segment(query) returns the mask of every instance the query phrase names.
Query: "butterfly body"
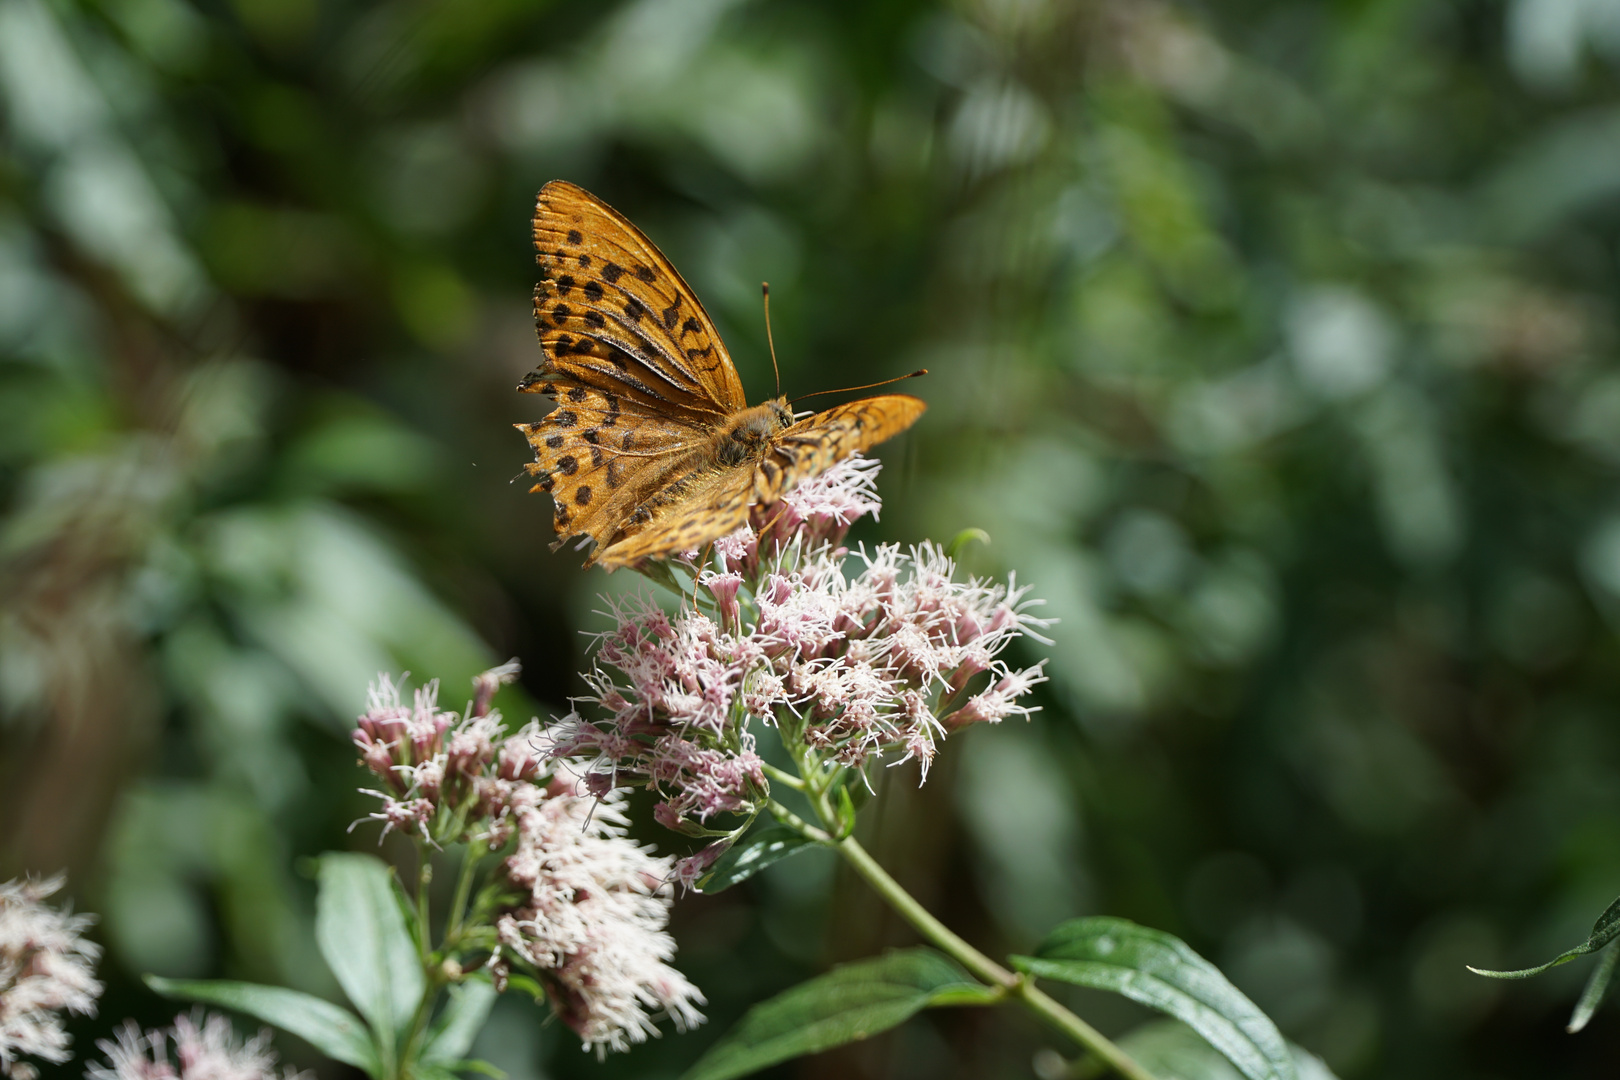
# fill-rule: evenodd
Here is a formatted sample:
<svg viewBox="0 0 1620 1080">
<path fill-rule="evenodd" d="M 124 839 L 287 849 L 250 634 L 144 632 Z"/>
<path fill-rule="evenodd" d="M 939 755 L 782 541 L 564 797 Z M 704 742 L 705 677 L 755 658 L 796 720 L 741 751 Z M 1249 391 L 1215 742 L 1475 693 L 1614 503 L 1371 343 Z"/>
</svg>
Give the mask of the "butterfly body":
<svg viewBox="0 0 1620 1080">
<path fill-rule="evenodd" d="M 748 406 L 734 365 L 696 295 L 653 244 L 624 217 L 577 186 L 554 180 L 543 188 L 537 201 L 534 231 L 541 280 L 535 291 L 535 317 L 545 360 L 517 389 L 549 395 L 558 407 L 536 423 L 519 424 L 537 456 L 526 468 L 537 481 L 532 490 L 553 495 L 558 545 L 575 535 L 595 542 L 589 560 L 611 568 L 690 551 L 745 524 L 750 505 L 774 502 L 800 480 L 909 427 L 926 406 L 907 394 L 865 398 L 796 421 L 786 397 Z"/>
</svg>

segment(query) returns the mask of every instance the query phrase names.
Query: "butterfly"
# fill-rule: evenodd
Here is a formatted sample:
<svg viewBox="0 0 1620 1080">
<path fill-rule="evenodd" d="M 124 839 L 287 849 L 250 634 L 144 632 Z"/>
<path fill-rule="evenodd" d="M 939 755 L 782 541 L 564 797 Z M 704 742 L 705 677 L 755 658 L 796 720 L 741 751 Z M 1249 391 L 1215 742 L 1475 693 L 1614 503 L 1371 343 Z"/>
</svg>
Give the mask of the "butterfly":
<svg viewBox="0 0 1620 1080">
<path fill-rule="evenodd" d="M 747 521 L 751 506 L 772 504 L 801 481 L 908 428 L 927 408 L 908 394 L 864 398 L 796 420 L 785 396 L 749 407 L 737 371 L 708 314 L 679 273 L 643 233 L 606 203 L 571 183 L 553 180 L 540 190 L 532 228 L 541 278 L 534 292 L 534 315 L 545 360 L 517 386 L 518 391 L 548 394 L 558 406 L 538 422 L 517 425 L 537 455 L 525 468 L 537 481 L 530 491 L 550 493 L 554 502 L 555 549 L 578 535 L 594 544 L 585 565 L 600 564 L 609 570 L 693 550 L 734 531 Z"/>
</svg>

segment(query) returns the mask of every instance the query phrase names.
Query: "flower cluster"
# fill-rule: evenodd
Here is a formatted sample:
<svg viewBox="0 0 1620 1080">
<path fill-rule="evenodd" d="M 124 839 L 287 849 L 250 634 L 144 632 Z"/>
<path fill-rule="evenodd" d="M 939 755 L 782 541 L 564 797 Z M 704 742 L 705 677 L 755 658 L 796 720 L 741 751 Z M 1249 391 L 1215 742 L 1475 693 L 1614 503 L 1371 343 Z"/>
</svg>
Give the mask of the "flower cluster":
<svg viewBox="0 0 1620 1080">
<path fill-rule="evenodd" d="M 496 688 L 515 679 L 520 667 L 513 661 L 481 674 L 475 681 L 475 700 L 464 717 L 439 709 L 437 680 L 417 689 L 409 707 L 403 702 L 399 687 L 385 674 L 370 688 L 367 712 L 360 716 L 352 736 L 364 766 L 384 781 L 385 789 L 368 792 L 383 800 L 383 808 L 369 817 L 384 822 L 384 833 L 396 828 L 417 833 L 434 844 L 469 839 L 480 822 L 491 828 L 497 847 L 509 834 L 513 795 L 542 773 L 544 763 L 536 751 L 537 726 L 533 722 L 510 737 L 505 736 L 500 715 L 489 707 Z"/>
<path fill-rule="evenodd" d="M 16 1058 L 26 1054 L 55 1064 L 67 1061 L 69 1038 L 63 1026 L 62 1012 L 94 1014 L 102 986 L 92 975 L 100 948 L 82 937 L 94 917 L 70 914 L 49 907 L 43 902 L 61 888 L 65 880 L 59 876 L 45 880 L 13 880 L 0 885 L 0 1075 L 27 1080 L 37 1074 L 33 1066 Z"/>
<path fill-rule="evenodd" d="M 1014 639 L 1048 624 L 1031 616 L 1025 588 L 957 578 L 954 563 L 937 545 L 882 545 L 870 553 L 840 547 L 852 521 L 879 506 L 871 485 L 878 463 L 855 456 L 805 483 L 773 506 L 755 509 L 750 524 L 716 543 L 712 567 L 689 562 L 705 609 L 685 608 L 672 617 L 647 602 L 616 608 L 616 629 L 600 638 L 586 702 L 597 706 L 606 719 L 588 719 L 577 708 L 547 731 L 551 755 L 584 760 L 586 787 L 599 793 L 627 785 L 649 786 L 659 797 L 655 812 L 663 824 L 697 835 L 719 835 L 709 821 L 720 813 L 750 815 L 764 805 L 770 792 L 749 719 L 780 727 L 785 741 L 814 753 L 827 767 L 861 768 L 894 750 L 898 761 L 919 760 L 924 778 L 943 735 L 968 725 L 1030 714 L 1022 699 L 1043 677 L 1041 664 L 1017 671 L 999 657 Z M 690 862 L 680 869 L 684 881 L 703 868 Z"/>
<path fill-rule="evenodd" d="M 555 1010 L 580 1037 L 586 1049 L 622 1050 L 656 1032 L 651 1016 L 667 1012 L 681 1029 L 701 1022 L 702 994 L 669 964 L 676 947 L 667 932 L 673 865 L 627 838 L 617 795 L 599 800 L 569 779 L 552 776 L 552 762 L 540 752 L 535 722 L 508 737 L 491 702 L 496 689 L 519 673 L 516 661 L 478 676 L 474 700 L 464 717 L 438 708 L 436 682 L 416 690 L 408 706 L 397 684 L 384 675 L 370 690 L 369 706 L 352 733 L 363 764 L 383 781 L 383 808 L 371 817 L 429 844 L 469 843 L 475 861 L 484 850 L 501 855 L 490 886 L 489 931 L 467 936 L 488 946 L 487 963 L 499 989 L 506 990 L 515 964 L 533 972 Z"/>
<path fill-rule="evenodd" d="M 516 813 L 517 847 L 506 863 L 507 878 L 524 890 L 520 903 L 500 916 L 496 925 L 502 948 L 540 972 L 554 1009 L 581 1038 L 586 1048 L 622 1050 L 657 1033 L 648 1012 L 666 1012 L 682 1030 L 702 1022 L 703 995 L 669 964 L 676 947 L 667 930 L 671 860 L 653 856 L 626 838 L 621 792 L 600 799 L 555 782 L 548 793 L 536 788 Z M 498 984 L 505 979 L 507 961 L 502 956 L 494 962 Z"/>
<path fill-rule="evenodd" d="M 227 1018 L 213 1013 L 206 1017 L 179 1015 L 171 1029 L 142 1032 L 132 1021 L 124 1023 L 113 1040 L 99 1040 L 97 1044 L 106 1056 L 106 1063 L 91 1063 L 86 1075 L 94 1080 L 276 1080 L 276 1055 L 271 1049 L 268 1030 L 243 1043 L 238 1043 Z M 287 1067 L 282 1080 L 306 1080 L 311 1076 Z M 171 1039 L 174 1047 L 174 1061 L 168 1053 Z"/>
</svg>

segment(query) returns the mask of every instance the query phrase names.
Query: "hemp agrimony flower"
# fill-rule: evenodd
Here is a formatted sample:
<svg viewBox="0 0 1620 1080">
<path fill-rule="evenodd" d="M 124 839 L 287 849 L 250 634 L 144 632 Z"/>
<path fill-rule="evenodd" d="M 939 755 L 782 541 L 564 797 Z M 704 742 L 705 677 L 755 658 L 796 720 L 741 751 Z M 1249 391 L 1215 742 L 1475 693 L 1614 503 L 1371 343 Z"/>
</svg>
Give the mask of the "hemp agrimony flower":
<svg viewBox="0 0 1620 1080">
<path fill-rule="evenodd" d="M 1041 680 L 1043 663 L 1015 670 L 1000 657 L 1012 640 L 1048 625 L 1028 613 L 1027 589 L 958 578 L 954 561 L 937 545 L 880 545 L 870 552 L 840 546 L 854 520 L 881 507 L 872 486 L 880 463 L 856 456 L 806 481 L 773 505 L 755 508 L 750 524 L 715 543 L 712 566 L 686 559 L 699 605 L 668 614 L 645 600 L 614 608 L 615 628 L 600 637 L 583 704 L 544 732 L 552 756 L 579 759 L 587 789 L 602 794 L 624 786 L 644 786 L 656 793 L 655 817 L 670 829 L 723 839 L 679 868 L 682 882 L 694 881 L 742 828 L 716 829 L 711 820 L 724 813 L 749 819 L 769 805 L 772 791 L 757 744 L 759 726 L 775 729 L 784 743 L 814 757 L 816 770 L 861 770 L 879 759 L 919 761 L 924 780 L 942 737 L 969 724 L 1028 715 L 1034 707 L 1020 701 Z"/>
<path fill-rule="evenodd" d="M 464 717 L 439 708 L 436 681 L 416 690 L 407 706 L 399 686 L 385 675 L 374 685 L 352 736 L 365 766 L 383 781 L 381 810 L 371 817 L 413 836 L 423 847 L 469 844 L 465 873 L 486 853 L 499 856 L 469 920 L 457 911 L 453 960 L 458 974 L 487 965 L 498 990 L 513 985 L 515 973 L 533 981 L 588 1050 L 622 1050 L 657 1033 L 653 1015 L 666 1013 L 682 1029 L 702 1022 L 703 995 L 669 964 L 676 948 L 667 931 L 674 860 L 656 857 L 626 837 L 620 792 L 599 799 L 580 789 L 574 776 L 552 776 L 552 762 L 539 752 L 534 722 L 508 737 L 491 703 L 496 687 L 517 677 L 515 661 L 478 677 L 474 701 Z"/>
<path fill-rule="evenodd" d="M 236 1039 L 229 1020 L 218 1014 L 178 1015 L 172 1028 L 144 1032 L 132 1021 L 126 1021 L 111 1040 L 98 1040 L 97 1045 L 107 1057 L 105 1063 L 92 1063 L 85 1074 L 93 1080 L 277 1080 L 275 1052 L 271 1049 L 268 1029 L 243 1043 Z M 312 1075 L 286 1067 L 281 1080 L 308 1080 Z M 170 1059 L 169 1043 L 173 1042 L 174 1058 Z"/>
<path fill-rule="evenodd" d="M 100 948 L 82 936 L 95 919 L 89 915 L 71 915 L 43 903 L 63 886 L 65 879 L 60 875 L 45 880 L 19 879 L 0 884 L 0 1075 L 25 1080 L 37 1075 L 34 1066 L 17 1058 L 23 1054 L 57 1064 L 69 1060 L 69 1040 L 61 1014 L 68 1012 L 93 1015 L 103 985 L 92 976 Z"/>
</svg>

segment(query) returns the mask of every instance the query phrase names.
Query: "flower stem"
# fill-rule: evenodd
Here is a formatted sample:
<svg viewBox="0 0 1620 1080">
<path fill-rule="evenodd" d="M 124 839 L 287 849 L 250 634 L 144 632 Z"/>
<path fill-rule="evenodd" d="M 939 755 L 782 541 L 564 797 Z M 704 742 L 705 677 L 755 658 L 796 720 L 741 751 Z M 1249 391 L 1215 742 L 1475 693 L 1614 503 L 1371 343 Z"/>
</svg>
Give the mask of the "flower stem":
<svg viewBox="0 0 1620 1080">
<path fill-rule="evenodd" d="M 1031 978 L 1010 971 L 982 953 L 943 924 L 903 888 L 852 836 L 833 845 L 858 874 L 926 939 L 982 980 L 1001 988 L 1074 1041 L 1093 1053 L 1120 1075 L 1131 1080 L 1155 1080 L 1154 1076 L 1105 1036 L 1041 990 Z"/>
<path fill-rule="evenodd" d="M 450 910 L 450 920 L 444 936 L 443 948 L 449 950 L 458 942 L 465 915 L 475 868 L 485 851 L 485 844 L 481 841 L 470 841 L 463 854 L 463 860 Z"/>
<path fill-rule="evenodd" d="M 801 791 L 807 790 L 805 782 L 798 777 L 768 763 L 762 763 L 762 769 L 773 782 L 780 783 L 794 790 Z"/>
</svg>

